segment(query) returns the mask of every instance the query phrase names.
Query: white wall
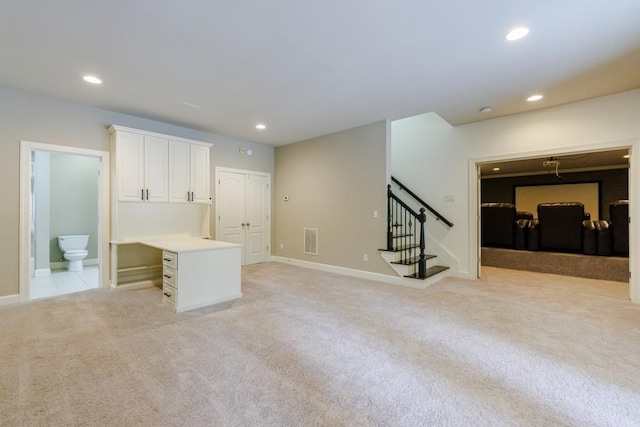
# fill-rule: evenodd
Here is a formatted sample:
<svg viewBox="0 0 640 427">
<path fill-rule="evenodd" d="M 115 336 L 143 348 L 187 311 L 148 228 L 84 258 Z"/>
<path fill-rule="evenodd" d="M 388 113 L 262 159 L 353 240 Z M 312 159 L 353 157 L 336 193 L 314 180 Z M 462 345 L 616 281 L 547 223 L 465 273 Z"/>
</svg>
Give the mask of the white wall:
<svg viewBox="0 0 640 427">
<path fill-rule="evenodd" d="M 453 127 L 433 113 L 392 122 L 391 172 L 454 223 L 455 227 L 442 237 L 442 244 L 460 258 L 460 276 L 475 277 L 477 268 L 472 264 L 475 247 L 475 215 L 469 215 L 476 201 L 471 199 L 475 194 L 475 180 L 470 167 L 477 162 L 501 159 L 536 157 L 540 155 L 590 151 L 626 146 L 633 147 L 632 152 L 638 151 L 640 135 L 640 89 L 623 93 L 491 120 Z M 632 169 L 637 169 L 638 155 L 631 158 Z M 454 196 L 455 202 L 444 203 L 445 194 Z M 637 186 L 629 191 L 639 200 Z M 631 206 L 632 219 L 636 209 Z M 640 303 L 640 290 L 636 298 Z"/>
</svg>

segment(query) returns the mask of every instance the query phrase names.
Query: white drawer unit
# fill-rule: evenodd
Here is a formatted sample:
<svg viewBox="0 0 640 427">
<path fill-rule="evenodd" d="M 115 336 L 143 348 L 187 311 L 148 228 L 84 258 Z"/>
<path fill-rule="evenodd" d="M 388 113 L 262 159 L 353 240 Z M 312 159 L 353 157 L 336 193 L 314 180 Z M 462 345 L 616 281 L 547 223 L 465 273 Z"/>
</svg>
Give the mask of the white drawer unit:
<svg viewBox="0 0 640 427">
<path fill-rule="evenodd" d="M 233 300 L 242 297 L 241 288 L 241 246 L 236 244 L 186 236 L 184 237 L 152 238 L 141 240 L 142 244 L 162 250 L 162 285 L 163 300 L 172 306 L 176 312 L 181 312 Z"/>
<path fill-rule="evenodd" d="M 164 283 L 168 284 L 173 287 L 177 287 L 177 273 L 174 269 L 164 266 L 163 269 L 163 275 L 162 279 Z"/>
<path fill-rule="evenodd" d="M 176 298 L 177 296 L 177 292 L 174 288 L 169 285 L 165 283 L 163 283 L 163 300 L 168 303 L 175 307 Z"/>
<path fill-rule="evenodd" d="M 167 251 L 163 251 L 163 266 L 168 267 L 173 269 L 177 269 L 178 267 L 177 260 L 178 262 L 178 257 L 176 253 L 171 252 Z"/>
</svg>

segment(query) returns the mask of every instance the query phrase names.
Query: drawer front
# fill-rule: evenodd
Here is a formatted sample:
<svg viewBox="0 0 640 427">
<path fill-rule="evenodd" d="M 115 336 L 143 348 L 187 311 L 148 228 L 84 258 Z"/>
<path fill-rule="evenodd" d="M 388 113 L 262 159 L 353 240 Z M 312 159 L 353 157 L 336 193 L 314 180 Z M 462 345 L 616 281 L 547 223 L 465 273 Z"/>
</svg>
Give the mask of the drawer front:
<svg viewBox="0 0 640 427">
<path fill-rule="evenodd" d="M 163 300 L 168 303 L 175 307 L 177 297 L 177 293 L 176 289 L 166 283 L 163 283 Z"/>
<path fill-rule="evenodd" d="M 166 266 L 164 266 L 163 269 L 163 283 L 166 283 L 173 287 L 177 287 L 177 274 L 176 270 L 173 269 Z"/>
<path fill-rule="evenodd" d="M 176 269 L 178 268 L 178 257 L 176 253 L 171 252 L 167 251 L 163 251 L 163 265 L 171 268 Z"/>
</svg>

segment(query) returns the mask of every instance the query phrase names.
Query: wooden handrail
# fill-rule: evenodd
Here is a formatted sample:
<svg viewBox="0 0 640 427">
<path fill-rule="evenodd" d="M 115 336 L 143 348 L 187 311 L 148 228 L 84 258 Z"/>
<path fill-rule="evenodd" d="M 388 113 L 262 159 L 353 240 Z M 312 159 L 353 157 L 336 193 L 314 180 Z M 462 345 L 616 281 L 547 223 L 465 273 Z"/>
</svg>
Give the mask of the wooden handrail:
<svg viewBox="0 0 640 427">
<path fill-rule="evenodd" d="M 454 224 L 448 220 L 438 212 L 434 209 L 418 196 L 393 176 L 391 176 L 392 181 L 396 183 L 400 188 L 400 189 L 405 191 L 418 202 L 433 214 L 439 220 L 440 220 L 450 227 L 453 227 Z"/>
</svg>

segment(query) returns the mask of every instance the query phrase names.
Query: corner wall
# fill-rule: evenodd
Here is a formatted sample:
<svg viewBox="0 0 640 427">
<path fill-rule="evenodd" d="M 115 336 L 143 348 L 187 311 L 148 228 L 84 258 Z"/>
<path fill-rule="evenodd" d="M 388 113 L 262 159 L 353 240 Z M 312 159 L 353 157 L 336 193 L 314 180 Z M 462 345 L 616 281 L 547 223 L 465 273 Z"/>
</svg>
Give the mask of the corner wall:
<svg viewBox="0 0 640 427">
<path fill-rule="evenodd" d="M 35 95 L 0 87 L 0 178 L 4 185 L 0 186 L 0 198 L 3 202 L 0 212 L 0 270 L 2 277 L 0 284 L 0 297 L 19 293 L 19 173 L 20 140 L 105 151 L 110 151 L 108 126 L 114 124 L 212 143 L 211 158 L 211 171 L 217 166 L 254 170 L 273 173 L 273 147 L 137 117 Z M 252 156 L 238 153 L 240 146 L 252 150 Z M 215 188 L 213 172 L 211 178 L 211 189 Z M 211 231 L 215 229 L 212 215 Z"/>
<path fill-rule="evenodd" d="M 389 275 L 394 274 L 381 258 L 378 249 L 384 247 L 386 240 L 386 205 L 388 122 L 382 121 L 302 142 L 275 148 L 275 195 L 273 203 L 274 212 L 273 255 L 281 257 Z M 306 255 L 303 250 L 303 231 L 305 227 L 318 229 L 318 255 Z M 373 218 L 373 211 L 378 212 L 378 218 Z M 368 257 L 368 261 L 363 260 L 365 253 Z M 282 199 L 288 195 L 288 202 Z"/>
</svg>

